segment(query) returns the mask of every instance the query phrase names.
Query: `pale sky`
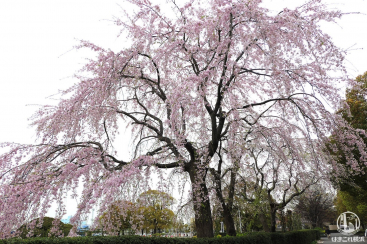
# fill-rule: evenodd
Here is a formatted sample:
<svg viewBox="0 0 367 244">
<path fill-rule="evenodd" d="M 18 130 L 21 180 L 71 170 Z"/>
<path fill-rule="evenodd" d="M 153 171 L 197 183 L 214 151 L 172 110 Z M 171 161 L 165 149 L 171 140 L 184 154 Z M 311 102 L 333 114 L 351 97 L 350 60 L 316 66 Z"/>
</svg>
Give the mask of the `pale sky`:
<svg viewBox="0 0 367 244">
<path fill-rule="evenodd" d="M 104 47 L 116 50 L 123 46 L 121 39 L 116 38 L 119 30 L 110 20 L 114 17 L 121 14 L 121 6 L 127 6 L 120 0 L 13 0 L 1 2 L 0 7 L 0 116 L 0 142 L 9 141 L 23 143 L 32 143 L 34 139 L 34 132 L 28 126 L 28 119 L 36 110 L 39 104 L 48 104 L 57 102 L 46 97 L 56 94 L 59 89 L 65 89 L 75 82 L 71 77 L 83 64 L 88 53 L 84 51 L 78 51 L 72 50 L 73 46 L 78 44 L 78 39 L 88 40 Z M 340 9 L 344 12 L 361 12 L 365 14 L 344 16 L 337 24 L 323 24 L 323 29 L 330 35 L 338 46 L 346 49 L 351 48 L 347 57 L 347 65 L 350 76 L 354 77 L 367 71 L 367 0 L 326 0 L 331 8 Z M 284 7 L 292 8 L 306 1 L 300 0 L 265 0 L 263 6 L 278 12 Z"/>
</svg>

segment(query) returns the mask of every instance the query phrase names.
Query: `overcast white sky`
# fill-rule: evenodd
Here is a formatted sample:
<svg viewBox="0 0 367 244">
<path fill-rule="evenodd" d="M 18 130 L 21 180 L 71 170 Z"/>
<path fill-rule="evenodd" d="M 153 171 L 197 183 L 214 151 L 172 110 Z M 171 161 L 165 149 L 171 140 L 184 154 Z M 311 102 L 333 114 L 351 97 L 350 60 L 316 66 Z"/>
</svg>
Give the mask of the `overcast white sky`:
<svg viewBox="0 0 367 244">
<path fill-rule="evenodd" d="M 71 77 L 81 66 L 85 62 L 86 52 L 71 50 L 73 46 L 78 44 L 77 39 L 89 40 L 101 46 L 115 50 L 122 46 L 121 40 L 116 37 L 119 30 L 110 20 L 115 16 L 119 16 L 121 12 L 120 6 L 127 6 L 120 0 L 12 0 L 10 1 L 2 1 L 0 5 L 0 127 L 0 142 L 10 141 L 24 143 L 32 143 L 34 134 L 28 126 L 28 118 L 35 112 L 38 107 L 31 104 L 47 104 L 56 102 L 46 98 L 56 93 L 60 89 L 65 89 L 75 82 Z M 365 14 L 345 16 L 337 25 L 324 24 L 323 29 L 334 38 L 333 39 L 338 46 L 346 49 L 352 47 L 347 57 L 347 66 L 352 78 L 367 71 L 367 0 L 326 0 L 331 8 L 340 9 L 345 12 L 361 12 Z M 300 0 L 267 0 L 262 4 L 270 9 L 278 12 L 284 7 L 292 8 L 306 1 Z"/>
</svg>

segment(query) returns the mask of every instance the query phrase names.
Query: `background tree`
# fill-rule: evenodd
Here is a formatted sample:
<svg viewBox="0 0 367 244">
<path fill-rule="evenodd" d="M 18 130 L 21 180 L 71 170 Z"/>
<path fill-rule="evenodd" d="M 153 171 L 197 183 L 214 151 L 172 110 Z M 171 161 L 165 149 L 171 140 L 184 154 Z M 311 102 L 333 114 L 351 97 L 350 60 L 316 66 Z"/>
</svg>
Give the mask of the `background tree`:
<svg viewBox="0 0 367 244">
<path fill-rule="evenodd" d="M 227 168 L 222 174 L 222 169 L 223 159 L 220 148 L 217 154 L 219 158 L 217 168 L 209 168 L 211 174 L 213 178 L 213 186 L 218 200 L 220 205 L 219 209 L 221 217 L 217 219 L 217 223 L 214 223 L 218 232 L 220 229 L 218 222 L 224 222 L 225 230 L 227 235 L 232 236 L 236 236 L 236 232 L 234 220 L 235 212 L 233 208 L 234 206 L 234 200 L 236 181 L 237 176 L 239 168 L 239 159 L 233 159 L 236 161 L 232 164 L 232 168 Z"/>
<path fill-rule="evenodd" d="M 366 195 L 365 191 L 361 191 L 361 195 L 355 195 L 356 191 L 355 188 L 352 192 L 352 194 L 348 191 L 338 191 L 337 196 L 334 202 L 338 215 L 339 215 L 344 212 L 349 211 L 354 212 L 359 218 L 361 222 L 362 226 L 366 227 L 367 221 L 367 210 Z"/>
<path fill-rule="evenodd" d="M 285 225 L 287 225 L 287 229 L 288 231 L 292 231 L 293 229 L 293 221 L 292 214 L 292 210 L 287 210 L 286 215 L 287 220 L 287 224 Z"/>
<path fill-rule="evenodd" d="M 360 218 L 363 224 L 367 223 L 367 207 L 366 203 L 367 199 L 367 176 L 366 178 L 367 169 L 365 162 L 365 157 L 363 153 L 361 154 L 356 148 L 353 153 L 358 162 L 358 167 L 348 164 L 348 157 L 339 151 L 338 154 L 338 160 L 339 166 L 344 170 L 344 174 L 336 176 L 334 175 L 331 176 L 334 184 L 339 190 L 335 202 L 338 214 L 347 211 L 355 212 Z M 359 131 L 363 137 L 363 143 L 367 146 L 367 138 L 366 134 L 367 124 L 367 71 L 363 74 L 356 77 L 354 86 L 346 91 L 346 99 L 343 108 L 338 111 L 342 116 L 351 126 Z M 338 142 L 333 141 L 334 145 Z"/>
<path fill-rule="evenodd" d="M 363 136 L 364 144 L 367 145 L 367 135 L 366 137 L 367 121 L 367 72 L 356 77 L 356 84 L 350 89 L 346 90 L 346 98 L 344 107 L 338 111 L 348 123 L 354 128 L 358 129 Z M 343 175 L 334 177 L 334 182 L 339 189 L 348 193 L 356 197 L 362 195 L 360 194 L 367 196 L 367 177 L 366 179 L 367 168 L 364 162 L 365 162 L 364 156 L 357 149 L 353 151 L 354 157 L 358 159 L 358 167 L 354 167 L 348 164 L 348 158 L 343 153 L 339 153 L 339 158 L 338 162 L 343 168 L 345 172 Z"/>
<path fill-rule="evenodd" d="M 154 235 L 156 233 L 161 233 L 161 231 L 165 229 L 169 229 L 173 224 L 175 215 L 173 211 L 168 208 L 170 206 L 174 203 L 174 198 L 168 194 L 160 191 L 154 190 L 148 190 L 140 195 L 138 201 L 139 209 L 139 213 L 144 217 L 142 228 L 140 229 L 153 230 Z"/>
<path fill-rule="evenodd" d="M 100 224 L 102 229 L 110 230 L 110 232 L 117 232 L 118 235 L 122 234 L 123 236 L 125 233 L 125 231 L 131 229 L 134 224 L 135 226 L 139 222 L 138 209 L 135 204 L 129 201 L 124 201 L 120 200 L 116 201 L 109 206 L 106 212 L 101 215 L 100 220 Z"/>
<path fill-rule="evenodd" d="M 245 175 L 242 176 L 242 196 L 248 201 L 259 201 L 255 199 L 261 197 L 262 201 L 267 202 L 270 213 L 271 223 L 269 230 L 275 233 L 276 229 L 276 215 L 279 210 L 285 219 L 287 214 L 282 212 L 286 210 L 287 205 L 297 197 L 303 194 L 308 188 L 317 183 L 324 178 L 327 171 L 326 164 L 316 156 L 311 144 L 306 141 L 301 139 L 292 141 L 284 132 L 282 133 L 283 128 L 272 128 L 272 131 L 268 134 L 265 128 L 261 132 L 252 134 L 253 137 L 251 141 L 252 145 L 247 149 L 247 163 L 244 168 Z M 312 171 L 306 169 L 318 169 Z M 266 222 L 264 218 L 264 227 Z"/>
<path fill-rule="evenodd" d="M 177 233 L 183 233 L 188 234 L 190 231 L 190 222 L 185 223 L 183 220 L 176 215 L 173 220 L 173 224 L 172 226 L 173 230 Z"/>
<path fill-rule="evenodd" d="M 69 233 L 73 226 L 70 224 L 65 224 L 59 220 L 54 218 L 48 217 L 43 217 L 42 219 L 38 218 L 33 220 L 29 223 L 21 226 L 18 230 L 21 234 L 20 235 L 21 238 L 40 237 L 51 237 L 68 236 Z"/>
<path fill-rule="evenodd" d="M 357 76 L 355 80 L 356 82 L 355 86 L 350 89 L 347 89 L 346 94 L 346 104 L 348 105 L 349 111 L 343 109 L 339 112 L 341 112 L 345 120 L 349 122 L 353 127 L 358 129 L 367 130 L 367 123 L 366 119 L 367 115 L 367 102 L 366 98 L 367 92 L 367 71 L 362 75 Z"/>
<path fill-rule="evenodd" d="M 224 149 L 227 153 L 223 157 L 221 144 L 217 154 L 219 159 L 217 169 L 210 168 L 210 171 L 213 176 L 213 183 L 216 195 L 221 205 L 223 220 L 229 235 L 237 235 L 234 227 L 233 206 L 236 184 L 240 181 L 236 178 L 241 178 L 242 182 L 239 189 L 244 200 L 257 205 L 265 201 L 269 204 L 267 208 L 260 208 L 257 213 L 265 231 L 271 231 L 275 232 L 276 226 L 276 215 L 277 211 L 282 211 L 295 197 L 299 196 L 311 186 L 315 184 L 321 179 L 326 178 L 328 170 L 327 166 L 323 160 L 315 150 L 313 143 L 304 138 L 295 140 L 294 135 L 287 133 L 284 128 L 278 127 L 262 127 L 259 131 L 256 127 L 252 128 L 251 134 L 246 135 L 247 147 L 239 147 L 241 150 L 237 157 L 238 158 L 230 157 L 228 150 Z M 222 172 L 224 158 L 234 161 Z M 268 209 L 270 210 L 271 223 L 269 228 L 267 221 Z M 305 170 L 305 169 L 317 168 L 317 171 Z"/>
<path fill-rule="evenodd" d="M 297 203 L 293 211 L 300 215 L 312 225 L 312 228 L 319 227 L 323 228 L 323 223 L 326 222 L 332 223 L 336 221 L 337 218 L 336 211 L 334 208 L 334 197 L 332 193 L 328 193 L 323 188 L 313 187 L 304 194 L 297 199 Z"/>
<path fill-rule="evenodd" d="M 292 225 L 291 230 L 295 230 L 294 231 L 298 230 L 302 230 L 303 229 L 302 222 L 302 216 L 300 214 L 296 213 L 293 210 L 292 215 Z"/>
<path fill-rule="evenodd" d="M 0 229 L 7 232 L 27 219 L 32 219 L 47 211 L 50 202 L 55 201 L 61 204 L 68 189 L 75 190 L 80 185 L 83 189 L 77 212 L 71 221 L 76 222 L 97 203 L 101 214 L 121 193 L 129 201 L 138 195 L 136 185 L 147 188 L 147 179 L 152 168 L 171 169 L 190 180 L 197 237 L 213 237 L 213 228 L 207 180 L 208 171 L 219 163 L 218 148 L 221 143 L 228 153 L 227 158 L 240 158 L 241 148 L 248 143 L 246 137 L 254 131 L 266 129 L 268 134 L 276 128 L 285 128 L 280 132 L 289 136 L 289 142 L 298 141 L 300 137 L 314 148 L 313 158 L 325 151 L 323 145 L 334 126 L 343 122 L 324 107 L 323 101 L 328 101 L 328 106 L 336 107 L 340 99 L 335 81 L 346 77 L 335 78 L 335 71 L 345 72 L 343 65 L 343 54 L 320 29 L 319 21 L 333 21 L 343 15 L 338 11 L 329 11 L 317 0 L 312 0 L 293 10 L 285 9 L 276 15 L 269 14 L 267 9 L 260 7 L 261 0 L 239 1 L 210 0 L 206 2 L 185 1 L 178 3 L 173 0 L 167 2 L 172 11 L 146 0 L 128 0 L 135 7 L 135 11 L 127 11 L 122 19 L 116 19 L 116 24 L 122 28 L 121 32 L 128 41 L 128 45 L 120 51 L 115 52 L 82 40 L 80 46 L 96 51 L 96 57 L 90 60 L 77 76 L 80 81 L 62 93 L 64 96 L 56 106 L 44 106 L 34 115 L 32 125 L 36 128 L 37 140 L 34 145 L 3 144 L 10 150 L 0 157 L 0 209 L 4 210 L 0 218 Z M 343 149 L 348 155 L 355 146 L 364 151 L 358 136 L 344 129 L 336 139 L 345 142 Z M 131 130 L 133 138 L 131 154 L 121 154 L 114 145 L 124 129 Z M 348 162 L 352 165 L 357 164 L 351 155 Z M 228 160 L 227 164 L 233 164 L 236 160 Z M 328 158 L 329 162 L 334 163 L 333 158 Z M 296 144 L 290 143 L 292 150 Z"/>
<path fill-rule="evenodd" d="M 343 198 L 340 195 L 340 190 L 339 192 L 338 190 L 337 195 L 334 201 L 334 205 L 336 209 L 337 213 L 338 214 L 340 215 L 342 213 L 348 211 L 346 207 L 343 202 Z"/>
<path fill-rule="evenodd" d="M 254 191 L 254 195 L 252 195 L 250 199 L 248 195 L 249 191 L 243 192 L 238 192 L 238 196 L 236 199 L 236 204 L 240 210 L 241 218 L 241 223 L 243 231 L 250 232 L 254 230 L 258 231 L 262 230 L 263 231 L 270 232 L 271 220 L 269 204 L 267 199 L 267 195 L 265 191 Z M 247 189 L 251 187 L 248 181 L 245 185 Z M 236 219 L 239 220 L 238 213 L 237 211 Z"/>
</svg>

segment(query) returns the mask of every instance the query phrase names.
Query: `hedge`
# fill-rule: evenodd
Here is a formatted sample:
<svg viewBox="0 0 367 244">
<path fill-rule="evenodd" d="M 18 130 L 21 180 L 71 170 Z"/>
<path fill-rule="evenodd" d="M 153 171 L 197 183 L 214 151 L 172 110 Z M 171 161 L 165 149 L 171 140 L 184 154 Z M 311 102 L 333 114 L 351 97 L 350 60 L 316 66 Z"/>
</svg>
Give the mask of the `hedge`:
<svg viewBox="0 0 367 244">
<path fill-rule="evenodd" d="M 24 239 L 16 238 L 0 240 L 0 244 L 295 244 L 293 243 L 302 244 L 310 244 L 315 240 L 320 239 L 320 232 L 316 230 L 304 230 L 300 231 L 295 231 L 283 233 L 269 233 L 263 232 L 249 233 L 243 236 L 237 237 L 206 238 L 176 238 L 154 237 L 128 236 L 109 236 L 103 237 L 99 236 L 89 237 L 42 238 L 30 238 Z"/>
</svg>

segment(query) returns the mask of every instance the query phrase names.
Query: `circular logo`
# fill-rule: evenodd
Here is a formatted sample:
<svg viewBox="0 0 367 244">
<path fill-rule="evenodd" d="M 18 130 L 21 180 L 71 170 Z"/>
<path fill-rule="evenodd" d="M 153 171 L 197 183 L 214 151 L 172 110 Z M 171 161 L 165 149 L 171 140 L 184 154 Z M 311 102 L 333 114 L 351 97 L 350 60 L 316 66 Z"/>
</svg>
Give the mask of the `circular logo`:
<svg viewBox="0 0 367 244">
<path fill-rule="evenodd" d="M 348 211 L 339 215 L 339 216 L 337 220 L 337 226 L 338 230 L 341 234 L 348 235 L 353 235 L 359 231 L 360 229 L 360 222 L 359 218 L 355 213 Z"/>
</svg>

